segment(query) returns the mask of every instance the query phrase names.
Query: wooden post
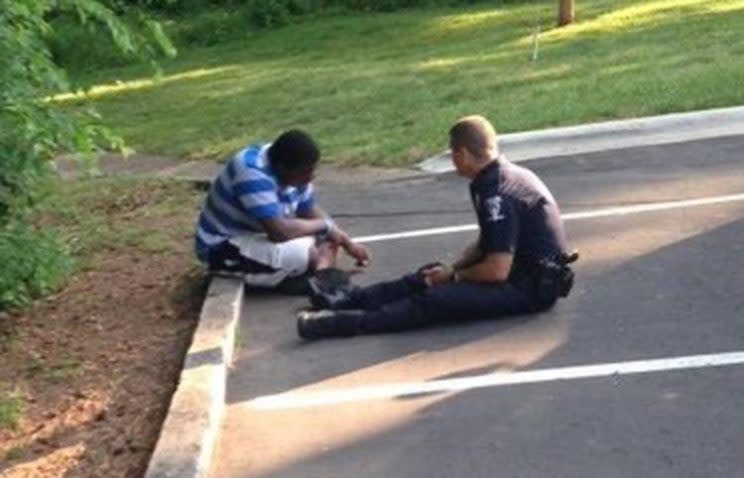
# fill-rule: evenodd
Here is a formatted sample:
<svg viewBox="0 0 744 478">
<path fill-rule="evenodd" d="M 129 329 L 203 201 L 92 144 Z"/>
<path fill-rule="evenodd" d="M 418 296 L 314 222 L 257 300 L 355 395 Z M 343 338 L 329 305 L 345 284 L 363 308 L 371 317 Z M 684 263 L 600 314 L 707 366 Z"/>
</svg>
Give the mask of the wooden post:
<svg viewBox="0 0 744 478">
<path fill-rule="evenodd" d="M 574 0 L 559 0 L 558 26 L 563 26 L 571 24 L 574 20 L 575 2 Z"/>
</svg>

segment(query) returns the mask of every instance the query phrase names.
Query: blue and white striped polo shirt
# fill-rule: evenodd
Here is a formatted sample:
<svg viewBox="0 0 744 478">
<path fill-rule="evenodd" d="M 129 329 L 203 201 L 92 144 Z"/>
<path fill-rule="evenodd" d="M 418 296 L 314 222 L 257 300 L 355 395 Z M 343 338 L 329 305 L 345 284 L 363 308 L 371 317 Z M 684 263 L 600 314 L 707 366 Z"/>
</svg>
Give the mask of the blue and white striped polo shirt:
<svg viewBox="0 0 744 478">
<path fill-rule="evenodd" d="M 236 154 L 226 165 L 211 185 L 199 217 L 195 241 L 196 253 L 200 260 L 205 261 L 209 249 L 233 237 L 264 232 L 259 221 L 273 218 L 303 216 L 309 213 L 314 205 L 313 184 L 308 184 L 302 187 L 281 187 L 268 162 L 267 153 L 270 144 L 264 145 L 252 145 Z"/>
</svg>

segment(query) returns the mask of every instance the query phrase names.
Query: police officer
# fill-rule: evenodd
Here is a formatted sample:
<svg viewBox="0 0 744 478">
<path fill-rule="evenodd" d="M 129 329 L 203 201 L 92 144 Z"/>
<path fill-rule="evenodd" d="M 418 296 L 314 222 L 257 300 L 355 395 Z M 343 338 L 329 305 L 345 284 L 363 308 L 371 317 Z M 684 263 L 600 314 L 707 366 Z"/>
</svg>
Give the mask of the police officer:
<svg viewBox="0 0 744 478">
<path fill-rule="evenodd" d="M 573 281 L 573 273 L 567 264 L 579 256 L 567 254 L 566 239 L 558 205 L 545 184 L 530 170 L 509 162 L 498 150 L 497 136 L 491 123 L 483 116 L 468 116 L 457 121 L 448 132 L 452 159 L 458 173 L 470 180 L 470 191 L 480 230 L 478 238 L 466 248 L 460 259 L 450 265 L 438 263 L 422 267 L 419 271 L 392 282 L 386 282 L 345 292 L 316 290 L 312 298 L 313 305 L 324 310 L 299 312 L 297 324 L 299 335 L 304 339 L 400 331 L 444 321 L 477 319 L 538 312 L 552 308 L 559 296 L 567 296 Z"/>
</svg>

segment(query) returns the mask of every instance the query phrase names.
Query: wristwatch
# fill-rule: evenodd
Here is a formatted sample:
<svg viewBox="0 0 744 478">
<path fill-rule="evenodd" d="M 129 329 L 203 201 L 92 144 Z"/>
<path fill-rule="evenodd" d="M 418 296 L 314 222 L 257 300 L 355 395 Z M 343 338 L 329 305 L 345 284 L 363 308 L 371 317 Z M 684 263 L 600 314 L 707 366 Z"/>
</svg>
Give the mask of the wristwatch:
<svg viewBox="0 0 744 478">
<path fill-rule="evenodd" d="M 336 226 L 334 221 L 329 217 L 327 216 L 323 218 L 324 222 L 324 227 L 316 233 L 316 237 L 320 240 L 325 240 L 329 236 Z"/>
</svg>

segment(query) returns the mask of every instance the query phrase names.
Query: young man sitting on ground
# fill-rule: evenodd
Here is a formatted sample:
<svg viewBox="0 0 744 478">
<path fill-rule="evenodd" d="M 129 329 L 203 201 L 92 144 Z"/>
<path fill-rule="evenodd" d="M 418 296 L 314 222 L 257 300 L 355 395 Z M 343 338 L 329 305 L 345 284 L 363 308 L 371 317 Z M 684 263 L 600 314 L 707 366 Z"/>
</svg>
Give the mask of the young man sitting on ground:
<svg viewBox="0 0 744 478">
<path fill-rule="evenodd" d="M 299 130 L 283 132 L 272 144 L 252 145 L 238 152 L 225 166 L 213 182 L 199 216 L 195 241 L 197 257 L 213 271 L 225 271 L 242 275 L 247 285 L 256 287 L 277 288 L 286 292 L 305 292 L 306 277 L 333 266 L 339 248 L 343 249 L 361 265 L 368 264 L 369 254 L 364 247 L 354 243 L 315 203 L 312 181 L 320 156 L 317 146 L 309 135 Z"/>
</svg>

